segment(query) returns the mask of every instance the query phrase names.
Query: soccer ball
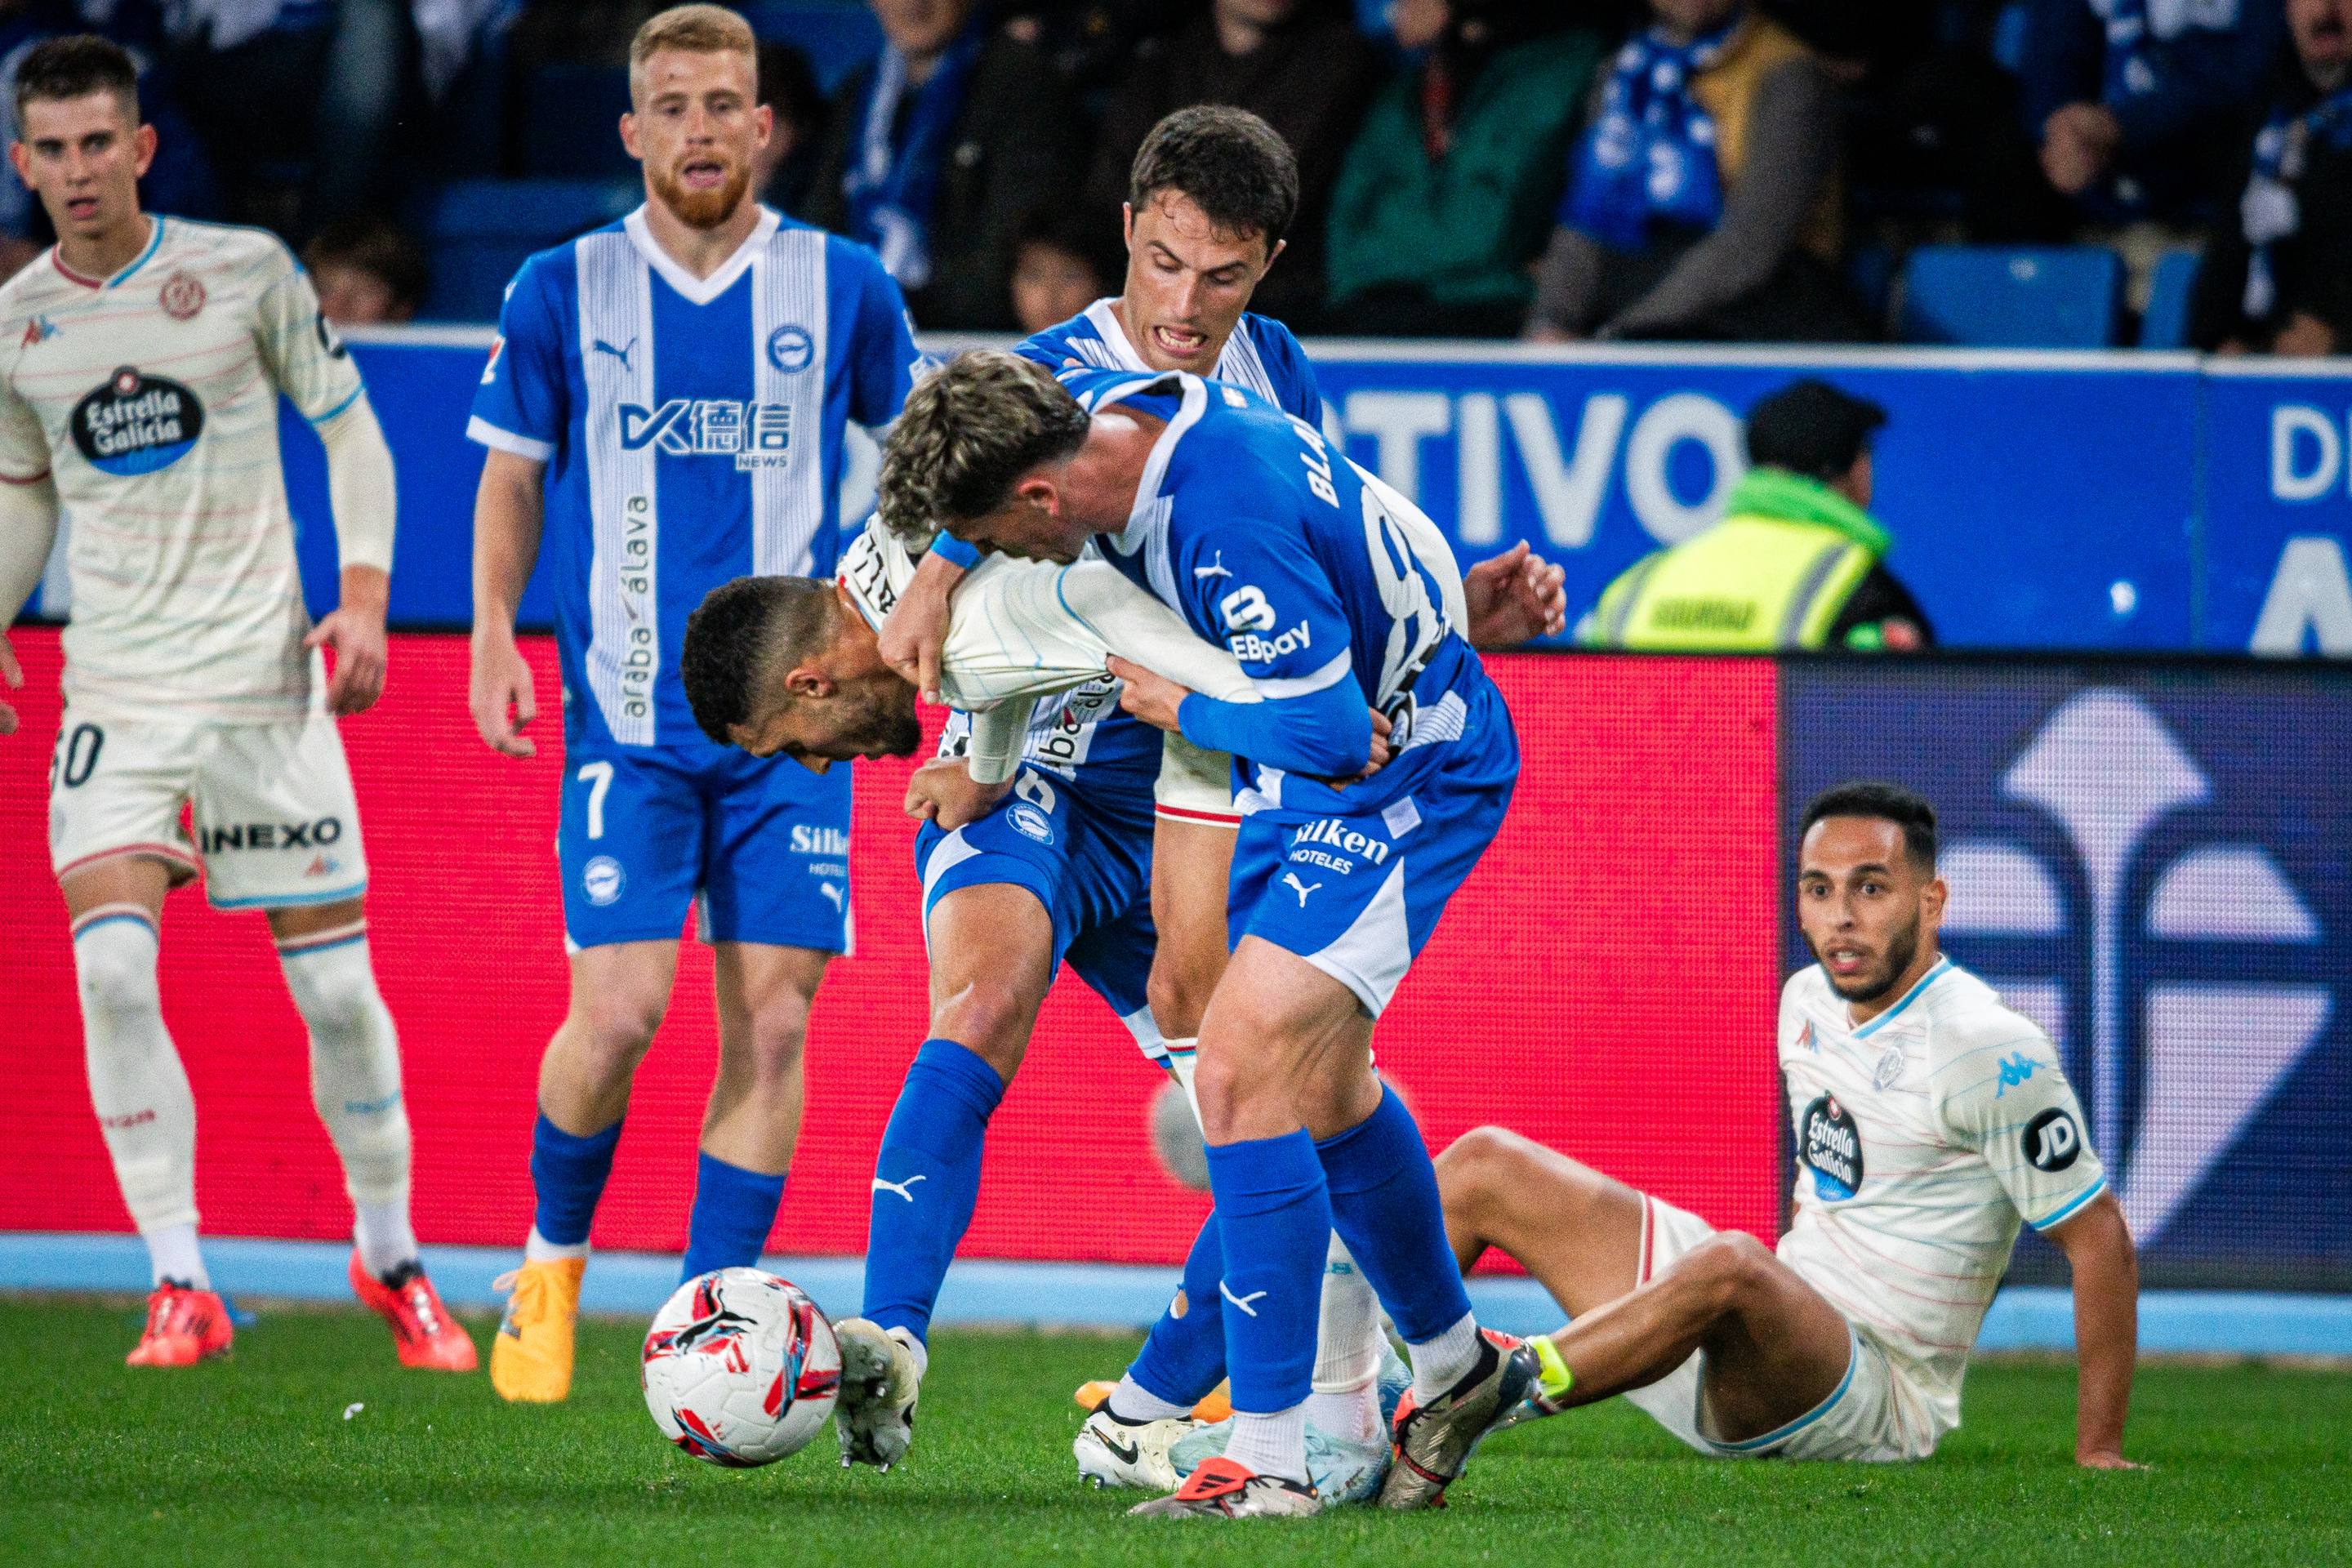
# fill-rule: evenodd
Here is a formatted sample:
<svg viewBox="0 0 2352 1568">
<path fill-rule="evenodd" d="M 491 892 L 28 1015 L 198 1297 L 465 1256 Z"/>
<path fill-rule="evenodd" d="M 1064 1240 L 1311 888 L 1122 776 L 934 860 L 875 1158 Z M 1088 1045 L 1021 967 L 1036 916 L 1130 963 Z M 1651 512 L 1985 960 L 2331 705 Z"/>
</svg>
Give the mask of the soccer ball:
<svg viewBox="0 0 2352 1568">
<path fill-rule="evenodd" d="M 683 1283 L 653 1320 L 643 1350 L 642 1385 L 649 1412 L 666 1439 L 698 1459 L 726 1468 L 751 1468 L 775 1462 L 804 1447 L 831 1419 L 840 1383 L 841 1355 L 831 1323 L 811 1299 L 794 1285 L 756 1268 L 738 1267 L 708 1272 Z"/>
</svg>

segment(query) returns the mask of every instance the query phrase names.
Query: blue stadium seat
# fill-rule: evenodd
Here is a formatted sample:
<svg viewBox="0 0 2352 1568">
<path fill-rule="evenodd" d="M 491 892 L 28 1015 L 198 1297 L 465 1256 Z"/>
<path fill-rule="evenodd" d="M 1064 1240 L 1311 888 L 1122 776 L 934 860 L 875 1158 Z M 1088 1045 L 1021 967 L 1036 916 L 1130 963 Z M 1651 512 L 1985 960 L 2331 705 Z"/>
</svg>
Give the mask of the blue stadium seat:
<svg viewBox="0 0 2352 1568">
<path fill-rule="evenodd" d="M 497 319 L 506 284 L 529 255 L 611 221 L 642 202 L 642 186 L 624 182 L 540 180 L 468 180 L 450 183 L 436 196 L 424 227 L 431 251 L 432 279 L 422 316 L 432 321 L 489 321 Z"/>
<path fill-rule="evenodd" d="M 2149 350 L 2177 350 L 2189 347 L 2190 318 L 2200 257 L 2192 248 L 2168 249 L 2159 258 L 2154 272 L 2151 294 L 2141 321 L 2138 346 Z"/>
<path fill-rule="evenodd" d="M 1905 342 L 1990 347 L 2095 349 L 2114 344 L 2122 277 L 2121 261 L 2112 252 L 2099 247 L 2025 248 L 1937 246 L 1914 251 L 1907 267 L 1900 332 Z"/>
<path fill-rule="evenodd" d="M 880 52 L 883 37 L 869 7 L 859 0 L 752 0 L 734 6 L 751 21 L 759 37 L 793 45 L 808 56 L 820 89 L 830 96 L 844 78 Z"/>
<path fill-rule="evenodd" d="M 621 144 L 617 120 L 630 109 L 628 77 L 625 67 L 555 62 L 533 69 L 523 87 L 522 145 L 523 172 L 534 177 L 569 179 L 635 178 L 636 169 Z"/>
</svg>

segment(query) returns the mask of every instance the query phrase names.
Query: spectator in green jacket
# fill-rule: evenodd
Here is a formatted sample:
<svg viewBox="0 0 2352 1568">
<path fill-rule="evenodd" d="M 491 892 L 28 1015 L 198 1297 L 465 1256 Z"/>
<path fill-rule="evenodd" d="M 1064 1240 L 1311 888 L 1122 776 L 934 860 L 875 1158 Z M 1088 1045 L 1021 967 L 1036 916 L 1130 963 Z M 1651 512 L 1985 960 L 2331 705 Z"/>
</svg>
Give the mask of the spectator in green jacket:
<svg viewBox="0 0 2352 1568">
<path fill-rule="evenodd" d="M 1566 151 L 1581 114 L 1601 48 L 1600 39 L 1585 30 L 1542 36 L 1553 7 L 1538 0 L 1397 0 L 1391 14 L 1395 40 L 1421 58 L 1378 98 L 1345 159 L 1328 222 L 1327 330 L 1349 335 L 1514 337 L 1526 316 L 1534 289 L 1529 266 L 1544 246 L 1564 176 Z"/>
</svg>

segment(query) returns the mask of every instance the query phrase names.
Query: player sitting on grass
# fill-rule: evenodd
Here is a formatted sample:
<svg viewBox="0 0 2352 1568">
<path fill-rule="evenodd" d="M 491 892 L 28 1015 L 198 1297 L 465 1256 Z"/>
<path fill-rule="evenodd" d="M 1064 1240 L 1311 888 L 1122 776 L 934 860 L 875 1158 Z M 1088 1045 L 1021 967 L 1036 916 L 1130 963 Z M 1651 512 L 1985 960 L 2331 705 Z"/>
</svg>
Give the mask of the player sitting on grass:
<svg viewBox="0 0 2352 1568">
<path fill-rule="evenodd" d="M 1437 1162 L 1449 1235 L 1465 1268 L 1490 1246 L 1521 1261 L 1570 1315 L 1570 1325 L 1531 1343 L 1545 1369 L 1528 1412 L 1543 1415 L 1622 1394 L 1680 1438 L 1708 1456 L 1872 1460 L 1920 1459 L 1958 1424 L 1965 1363 L 2023 1222 L 2066 1254 L 2073 1276 L 2079 1377 L 2075 1457 L 2084 1467 L 2119 1469 L 2136 1344 L 2137 1273 L 2134 1246 L 2050 1040 L 1937 948 L 1947 889 L 1936 873 L 1936 816 L 1926 800 L 1890 784 L 1853 784 L 1827 792 L 1806 809 L 1797 882 L 1799 928 L 1818 962 L 1784 988 L 1778 1037 L 1800 1165 L 1794 1221 L 1776 1249 L 1707 1223 L 1517 1135 L 1492 1127 L 1465 1134 Z"/>
</svg>

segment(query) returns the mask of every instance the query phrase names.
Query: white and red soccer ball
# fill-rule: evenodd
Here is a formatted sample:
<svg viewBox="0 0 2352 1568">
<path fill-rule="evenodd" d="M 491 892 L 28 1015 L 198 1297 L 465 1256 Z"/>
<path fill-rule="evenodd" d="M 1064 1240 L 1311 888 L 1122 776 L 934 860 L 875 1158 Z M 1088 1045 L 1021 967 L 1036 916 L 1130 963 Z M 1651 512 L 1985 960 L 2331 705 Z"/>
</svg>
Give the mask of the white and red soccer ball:
<svg viewBox="0 0 2352 1568">
<path fill-rule="evenodd" d="M 649 1412 L 665 1438 L 696 1458 L 729 1468 L 771 1464 L 802 1448 L 829 1423 L 840 1384 L 841 1354 L 830 1322 L 805 1293 L 782 1279 L 755 1268 L 738 1267 L 709 1272 L 684 1282 L 653 1320 L 643 1350 L 642 1385 Z"/>
</svg>

